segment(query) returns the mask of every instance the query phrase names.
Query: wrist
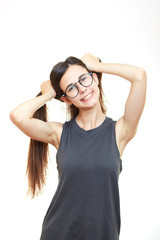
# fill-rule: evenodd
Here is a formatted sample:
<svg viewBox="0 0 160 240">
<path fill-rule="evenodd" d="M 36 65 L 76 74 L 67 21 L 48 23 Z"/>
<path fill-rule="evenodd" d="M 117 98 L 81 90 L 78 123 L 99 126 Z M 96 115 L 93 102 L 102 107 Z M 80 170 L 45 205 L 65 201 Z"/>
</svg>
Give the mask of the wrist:
<svg viewBox="0 0 160 240">
<path fill-rule="evenodd" d="M 103 72 L 103 65 L 102 64 L 104 63 L 100 62 L 98 62 L 93 66 L 92 71 L 99 72 Z"/>
<path fill-rule="evenodd" d="M 53 99 L 54 97 L 55 99 L 56 94 L 51 92 L 48 92 L 43 94 L 46 98 L 48 101 Z"/>
<path fill-rule="evenodd" d="M 47 92 L 48 93 L 44 93 L 40 96 L 38 96 L 44 100 L 41 101 L 47 102 L 51 100 L 55 97 L 53 93 Z"/>
</svg>

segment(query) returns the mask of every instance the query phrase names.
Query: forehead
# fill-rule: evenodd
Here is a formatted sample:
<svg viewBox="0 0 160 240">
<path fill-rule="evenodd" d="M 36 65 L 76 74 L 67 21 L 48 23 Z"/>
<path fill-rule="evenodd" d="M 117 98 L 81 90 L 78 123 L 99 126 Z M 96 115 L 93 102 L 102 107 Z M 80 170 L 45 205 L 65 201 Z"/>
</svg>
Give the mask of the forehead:
<svg viewBox="0 0 160 240">
<path fill-rule="evenodd" d="M 67 70 L 61 79 L 60 84 L 60 85 L 62 89 L 66 87 L 69 84 L 77 81 L 79 76 L 83 74 L 88 73 L 88 72 L 84 67 L 76 65 L 71 65 Z"/>
</svg>

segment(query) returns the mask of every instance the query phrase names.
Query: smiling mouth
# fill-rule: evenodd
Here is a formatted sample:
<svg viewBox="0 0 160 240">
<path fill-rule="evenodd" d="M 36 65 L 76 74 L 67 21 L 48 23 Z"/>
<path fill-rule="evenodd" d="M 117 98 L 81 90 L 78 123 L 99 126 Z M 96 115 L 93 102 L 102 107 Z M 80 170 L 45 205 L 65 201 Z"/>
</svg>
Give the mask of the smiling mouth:
<svg viewBox="0 0 160 240">
<path fill-rule="evenodd" d="M 89 99 L 93 94 L 93 92 L 89 93 L 88 95 L 81 99 L 81 101 L 84 101 Z"/>
</svg>

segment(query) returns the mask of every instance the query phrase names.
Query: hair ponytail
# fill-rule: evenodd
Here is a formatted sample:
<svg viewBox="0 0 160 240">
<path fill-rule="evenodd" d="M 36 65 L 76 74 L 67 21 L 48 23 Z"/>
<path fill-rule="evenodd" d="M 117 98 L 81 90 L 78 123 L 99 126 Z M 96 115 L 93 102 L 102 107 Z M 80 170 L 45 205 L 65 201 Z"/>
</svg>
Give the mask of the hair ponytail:
<svg viewBox="0 0 160 240">
<path fill-rule="evenodd" d="M 28 159 L 26 173 L 28 177 L 28 195 L 32 195 L 31 196 L 33 199 L 41 190 L 45 184 L 46 180 L 46 176 L 48 161 L 48 143 L 41 142 L 36 140 L 30 139 L 29 149 L 28 154 Z M 46 122 L 47 120 L 47 108 L 46 104 L 44 105 L 34 113 L 33 118 L 36 118 L 42 120 Z M 37 97 L 41 95 L 42 95 L 41 91 L 37 96 Z"/>
</svg>

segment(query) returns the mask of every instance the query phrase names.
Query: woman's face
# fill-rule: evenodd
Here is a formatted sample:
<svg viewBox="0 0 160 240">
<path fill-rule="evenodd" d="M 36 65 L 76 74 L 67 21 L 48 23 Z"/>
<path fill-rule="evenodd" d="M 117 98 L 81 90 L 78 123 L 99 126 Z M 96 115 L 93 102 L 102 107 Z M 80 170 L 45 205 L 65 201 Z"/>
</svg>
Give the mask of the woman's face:
<svg viewBox="0 0 160 240">
<path fill-rule="evenodd" d="M 77 82 L 76 85 L 78 87 L 79 93 L 75 98 L 70 98 L 66 96 L 61 97 L 62 100 L 68 104 L 72 104 L 76 106 L 76 107 L 80 109 L 85 108 L 91 108 L 95 106 L 98 103 L 99 99 L 99 94 L 98 79 L 96 74 L 94 72 L 93 75 L 93 82 L 90 86 L 86 87 L 82 86 L 78 81 L 79 77 L 80 76 L 84 74 L 88 73 L 86 69 L 81 66 L 77 65 L 71 65 L 67 70 L 63 76 L 60 82 L 60 86 L 63 92 L 65 92 L 66 88 L 71 84 Z"/>
</svg>

